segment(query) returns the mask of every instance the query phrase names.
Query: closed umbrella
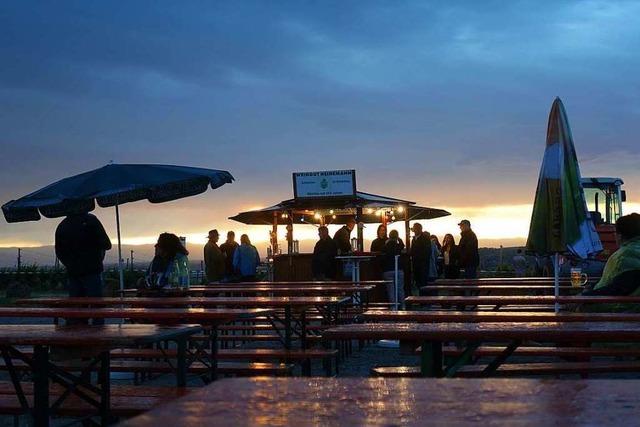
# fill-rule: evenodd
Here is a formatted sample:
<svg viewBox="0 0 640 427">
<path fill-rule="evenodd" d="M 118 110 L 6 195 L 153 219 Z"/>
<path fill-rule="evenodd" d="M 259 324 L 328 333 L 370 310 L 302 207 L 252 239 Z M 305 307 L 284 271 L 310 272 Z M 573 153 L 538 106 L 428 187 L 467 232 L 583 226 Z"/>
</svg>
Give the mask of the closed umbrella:
<svg viewBox="0 0 640 427">
<path fill-rule="evenodd" d="M 602 246 L 586 205 L 576 153 L 565 109 L 560 98 L 555 98 L 549 116 L 545 151 L 539 177 L 526 247 L 528 252 L 542 256 L 552 255 L 554 259 L 555 296 L 558 296 L 559 284 L 559 255 L 568 254 L 584 259 L 601 251 Z"/>
<path fill-rule="evenodd" d="M 123 275 L 121 247 L 119 205 L 145 199 L 153 203 L 161 203 L 199 194 L 205 192 L 209 186 L 214 189 L 233 181 L 232 175 L 228 171 L 169 165 L 141 164 L 109 164 L 104 167 L 60 180 L 17 200 L 13 200 L 3 205 L 2 210 L 7 222 L 37 221 L 43 216 L 53 218 L 94 210 L 96 202 L 101 207 L 115 207 L 118 243 L 118 260 L 121 290 L 123 287 Z"/>
</svg>

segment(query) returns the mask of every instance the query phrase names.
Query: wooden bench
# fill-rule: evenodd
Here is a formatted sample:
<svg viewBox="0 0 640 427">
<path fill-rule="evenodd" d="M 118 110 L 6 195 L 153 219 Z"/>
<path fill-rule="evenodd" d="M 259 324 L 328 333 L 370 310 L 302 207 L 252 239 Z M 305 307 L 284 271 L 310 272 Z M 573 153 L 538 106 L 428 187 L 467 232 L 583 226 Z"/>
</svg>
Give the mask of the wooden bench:
<svg viewBox="0 0 640 427">
<path fill-rule="evenodd" d="M 338 350 L 317 348 L 311 349 L 280 349 L 264 348 L 250 349 L 235 348 L 231 349 L 219 349 L 217 355 L 218 360 L 249 360 L 253 362 L 276 361 L 288 363 L 293 362 L 297 362 L 301 364 L 303 369 L 303 374 L 310 374 L 310 369 L 305 365 L 312 360 L 321 360 L 327 376 L 332 376 L 332 360 L 334 361 L 336 373 L 338 372 L 338 366 L 337 362 Z M 119 349 L 111 352 L 112 359 L 162 359 L 175 357 L 176 350 L 142 349 Z"/>
<path fill-rule="evenodd" d="M 640 361 L 604 361 L 602 362 L 568 362 L 546 363 L 514 363 L 502 364 L 496 371 L 492 373 L 490 377 L 506 377 L 558 375 L 578 375 L 585 376 L 590 374 L 607 373 L 640 373 Z M 371 375 L 378 377 L 393 377 L 416 378 L 422 376 L 420 366 L 400 366 L 396 367 L 378 366 L 371 369 Z M 485 376 L 483 372 L 487 365 L 467 365 L 458 370 L 456 376 L 471 378 L 477 378 Z"/>
<path fill-rule="evenodd" d="M 292 374 L 293 365 L 281 363 L 247 362 L 224 362 L 218 364 L 217 372 L 222 375 L 243 376 L 287 376 Z M 110 363 L 110 370 L 113 372 L 123 372 L 160 374 L 175 373 L 176 367 L 165 361 L 114 360 Z M 210 368 L 202 362 L 194 362 L 188 368 L 188 373 L 199 375 L 210 373 Z M 59 363 L 58 366 L 68 371 L 79 371 L 84 369 L 84 365 L 76 362 L 69 363 Z M 19 370 L 30 371 L 30 367 L 22 362 L 18 361 L 13 361 L 14 367 Z M 7 370 L 4 361 L 0 361 L 0 370 Z"/>
<path fill-rule="evenodd" d="M 172 387 L 111 385 L 111 416 L 116 417 L 131 417 L 147 411 L 154 407 L 185 395 L 194 389 L 185 387 Z M 0 381 L 0 414 L 20 416 L 26 413 L 22 407 L 15 393 L 15 389 L 12 383 L 8 381 Z M 67 398 L 60 408 L 55 411 L 55 416 L 86 417 L 96 413 L 96 409 L 87 403 L 72 395 Z M 31 383 L 25 382 L 21 385 L 30 404 L 33 399 L 33 388 Z M 57 385 L 51 385 L 50 390 L 51 398 L 58 398 L 64 392 L 63 388 Z"/>
</svg>

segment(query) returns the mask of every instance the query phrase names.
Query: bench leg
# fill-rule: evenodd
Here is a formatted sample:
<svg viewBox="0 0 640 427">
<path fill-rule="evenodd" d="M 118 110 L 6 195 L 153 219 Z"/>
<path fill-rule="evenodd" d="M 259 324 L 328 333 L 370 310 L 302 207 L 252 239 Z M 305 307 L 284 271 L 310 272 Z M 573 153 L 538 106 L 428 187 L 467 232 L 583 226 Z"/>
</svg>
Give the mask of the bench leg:
<svg viewBox="0 0 640 427">
<path fill-rule="evenodd" d="M 217 325 L 212 325 L 210 332 L 210 380 L 215 381 L 218 375 L 217 371 L 218 367 L 218 330 Z"/>
<path fill-rule="evenodd" d="M 33 361 L 34 361 L 33 372 L 34 400 L 33 411 L 34 425 L 38 427 L 45 426 L 49 426 L 49 349 L 47 346 L 38 345 L 34 346 Z"/>
<path fill-rule="evenodd" d="M 186 363 L 186 338 L 181 338 L 176 341 L 177 347 L 177 370 L 176 374 L 177 380 L 177 387 L 185 387 L 186 385 L 187 368 Z"/>
<path fill-rule="evenodd" d="M 100 404 L 100 409 L 101 425 L 105 426 L 109 424 L 111 420 L 110 407 L 110 353 L 108 350 L 102 352 L 100 356 L 100 366 L 98 376 L 99 376 L 98 380 L 100 384 L 101 395 Z"/>
<path fill-rule="evenodd" d="M 421 362 L 421 375 L 427 377 L 441 377 L 443 373 L 442 370 L 443 359 L 442 352 L 442 343 L 440 342 L 427 341 L 422 343 Z"/>
<path fill-rule="evenodd" d="M 521 344 L 521 340 L 513 340 L 501 353 L 501 354 L 494 359 L 482 372 L 482 376 L 489 376 L 495 373 L 495 371 L 499 368 L 501 364 L 505 362 Z"/>
</svg>

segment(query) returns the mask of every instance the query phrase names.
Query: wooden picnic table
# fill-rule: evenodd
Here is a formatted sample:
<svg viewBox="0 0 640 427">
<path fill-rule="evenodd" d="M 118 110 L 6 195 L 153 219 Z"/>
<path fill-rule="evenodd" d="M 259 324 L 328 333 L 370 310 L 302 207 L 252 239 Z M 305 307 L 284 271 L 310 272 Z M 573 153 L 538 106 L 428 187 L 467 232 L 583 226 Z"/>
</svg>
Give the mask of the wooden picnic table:
<svg viewBox="0 0 640 427">
<path fill-rule="evenodd" d="M 438 279 L 433 283 L 436 285 L 504 285 L 533 284 L 554 284 L 554 277 L 510 277 L 508 278 L 487 278 L 467 279 L 463 278 L 455 279 Z M 568 277 L 561 277 L 559 280 L 560 284 L 570 284 L 572 280 Z M 589 277 L 589 283 L 596 283 L 601 277 Z"/>
<path fill-rule="evenodd" d="M 302 347 L 306 348 L 307 325 L 306 312 L 309 308 L 315 307 L 320 313 L 328 324 L 334 324 L 338 321 L 340 307 L 348 302 L 351 298 L 322 296 L 323 297 L 128 297 L 124 298 L 104 297 L 44 298 L 23 299 L 14 302 L 19 305 L 31 305 L 55 307 L 86 307 L 123 306 L 152 308 L 167 307 L 203 307 L 207 308 L 222 307 L 279 308 L 284 309 L 284 319 L 276 313 L 269 315 L 275 320 L 272 324 L 281 337 L 283 345 L 287 348 L 291 348 L 293 336 L 296 335 L 300 339 Z M 278 324 L 283 326 L 284 331 L 279 331 Z"/>
<path fill-rule="evenodd" d="M 553 285 L 540 284 L 520 285 L 461 285 L 439 285 L 428 285 L 421 288 L 424 293 L 435 295 L 448 294 L 477 295 L 503 295 L 507 296 L 512 295 L 535 294 L 549 294 L 553 295 L 555 290 Z M 571 294 L 583 291 L 584 287 L 574 287 L 570 285 L 560 285 L 559 288 L 560 293 Z"/>
<path fill-rule="evenodd" d="M 561 296 L 557 297 L 551 296 L 494 296 L 485 295 L 481 296 L 412 296 L 405 298 L 406 306 L 426 305 L 478 306 L 485 305 L 495 306 L 492 309 L 497 310 L 504 306 L 514 305 L 531 306 L 552 306 L 556 303 L 561 304 L 610 304 L 629 303 L 640 304 L 640 297 L 636 296 Z"/>
<path fill-rule="evenodd" d="M 384 285 L 392 281 L 378 280 L 344 281 L 331 280 L 333 281 L 271 281 L 249 282 L 212 282 L 199 286 L 210 287 L 241 287 L 262 286 L 277 287 L 275 286 L 292 287 L 306 286 L 313 287 L 338 286 L 371 286 Z"/>
<path fill-rule="evenodd" d="M 493 322 L 471 323 L 374 323 L 341 325 L 324 331 L 323 336 L 324 340 L 398 340 L 422 345 L 421 360 L 421 371 L 423 376 L 452 376 L 473 357 L 474 352 L 484 342 L 509 342 L 506 348 L 483 370 L 482 375 L 488 376 L 494 373 L 513 353 L 525 341 L 534 341 L 559 343 L 592 342 L 640 342 L 640 329 L 637 322 Z M 465 342 L 466 349 L 449 366 L 443 368 L 443 344 L 450 341 Z"/>
<path fill-rule="evenodd" d="M 209 352 L 200 352 L 194 353 L 194 358 L 188 361 L 187 366 L 197 359 L 207 364 L 210 369 L 209 379 L 212 381 L 217 379 L 217 372 L 218 326 L 234 321 L 254 319 L 255 317 L 272 315 L 274 311 L 270 309 L 252 309 L 214 308 L 155 308 L 111 307 L 94 308 L 78 307 L 0 307 L 0 317 L 37 318 L 53 318 L 56 325 L 59 318 L 87 319 L 91 318 L 110 319 L 129 319 L 135 321 L 143 321 L 159 324 L 196 323 L 206 326 L 209 339 Z"/>
<path fill-rule="evenodd" d="M 105 325 L 99 326 L 77 325 L 69 326 L 47 325 L 0 325 L 0 350 L 7 366 L 10 377 L 21 405 L 25 411 L 32 411 L 35 426 L 48 426 L 51 408 L 57 408 L 71 393 L 93 405 L 99 413 L 104 425 L 109 421 L 110 399 L 110 363 L 109 352 L 114 348 L 139 346 L 165 341 L 175 341 L 177 345 L 177 363 L 178 385 L 183 387 L 186 383 L 186 341 L 189 336 L 202 331 L 202 327 L 193 325 L 163 326 L 145 324 L 147 325 Z M 91 384 L 86 372 L 75 375 L 57 366 L 50 358 L 50 350 L 54 348 L 61 348 L 81 350 L 84 356 L 92 358 L 87 362 L 87 369 L 99 364 L 98 385 Z M 13 365 L 12 360 L 19 360 L 30 366 L 32 372 L 33 390 L 33 406 L 30 410 L 27 398 L 20 384 L 20 375 Z M 50 403 L 49 388 L 49 381 L 62 385 L 68 391 L 55 401 Z M 33 355 L 24 353 L 19 346 L 33 346 Z M 98 401 L 81 390 L 78 386 L 99 396 Z"/>
<path fill-rule="evenodd" d="M 450 322 L 459 323 L 504 322 L 640 322 L 640 313 L 584 313 L 562 312 L 558 313 L 550 312 L 517 312 L 495 311 L 382 311 L 370 310 L 360 315 L 363 320 L 371 322 L 407 322 L 430 323 Z"/>
<path fill-rule="evenodd" d="M 220 381 L 124 422 L 122 427 L 138 427 L 215 425 L 262 426 L 342 425 L 395 425 L 412 426 L 435 425 L 465 426 L 564 425 L 615 426 L 624 425 L 636 418 L 640 407 L 640 380 L 585 380 L 485 379 L 448 380 L 444 379 L 336 378 L 276 378 L 267 380 L 234 378 Z"/>
</svg>

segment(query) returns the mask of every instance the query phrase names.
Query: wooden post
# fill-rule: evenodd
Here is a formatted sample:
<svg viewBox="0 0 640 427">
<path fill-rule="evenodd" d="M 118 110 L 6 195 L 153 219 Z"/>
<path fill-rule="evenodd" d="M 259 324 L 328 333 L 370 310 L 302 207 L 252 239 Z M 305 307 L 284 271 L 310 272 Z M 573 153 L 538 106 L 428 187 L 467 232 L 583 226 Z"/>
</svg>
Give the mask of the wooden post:
<svg viewBox="0 0 640 427">
<path fill-rule="evenodd" d="M 409 212 L 408 205 L 404 205 L 404 211 L 405 233 L 405 246 L 407 250 L 408 252 L 411 246 L 411 233 L 409 217 Z"/>
<path fill-rule="evenodd" d="M 356 223 L 357 233 L 357 243 L 359 253 L 364 251 L 363 230 L 360 226 L 360 222 L 362 221 L 363 211 L 362 207 L 357 207 L 356 210 L 356 217 L 357 225 Z"/>
<path fill-rule="evenodd" d="M 278 251 L 278 239 L 277 234 L 278 222 L 278 218 L 279 212 L 275 211 L 274 210 L 273 217 L 272 235 L 271 242 L 273 256 L 277 255 Z"/>
</svg>

